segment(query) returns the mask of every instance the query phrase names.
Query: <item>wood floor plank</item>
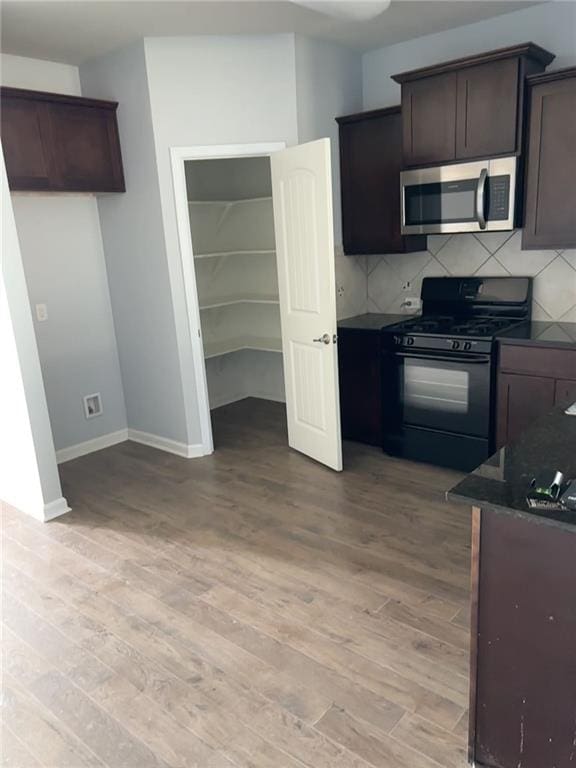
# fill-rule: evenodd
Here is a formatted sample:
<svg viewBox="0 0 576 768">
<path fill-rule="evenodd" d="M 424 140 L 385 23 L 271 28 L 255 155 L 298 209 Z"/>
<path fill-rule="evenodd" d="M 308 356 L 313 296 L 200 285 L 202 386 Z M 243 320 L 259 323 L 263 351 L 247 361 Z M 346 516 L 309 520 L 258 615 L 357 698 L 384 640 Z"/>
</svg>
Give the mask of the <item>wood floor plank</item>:
<svg viewBox="0 0 576 768">
<path fill-rule="evenodd" d="M 46 706 L 33 695 L 28 687 L 21 686 L 18 681 L 8 672 L 3 673 L 3 720 L 8 726 L 24 743 L 35 759 L 48 768 L 55 766 L 59 768 L 100 768 L 107 765 L 81 741 L 50 706 Z"/>
<path fill-rule="evenodd" d="M 443 768 L 463 768 L 467 762 L 467 752 L 462 738 L 433 724 L 425 719 L 413 714 L 406 714 L 394 728 L 391 735 L 402 744 L 406 744 L 418 751 L 431 757 Z"/>
<path fill-rule="evenodd" d="M 15 766 L 30 755 L 28 768 L 79 768 L 83 766 L 193 768 L 457 768 L 466 740 L 469 519 L 444 501 L 445 490 L 458 479 L 457 473 L 393 459 L 368 446 L 345 444 L 345 472 L 334 473 L 287 448 L 285 412 L 280 404 L 249 400 L 213 412 L 216 453 L 193 461 L 128 442 L 61 465 L 63 487 L 74 511 L 44 526 L 10 508 L 2 509 L 5 642 L 3 661 L 8 687 L 4 723 L 9 749 L 5 764 Z"/>
<path fill-rule="evenodd" d="M 42 768 L 42 764 L 35 758 L 26 746 L 3 721 L 0 724 L 0 764 L 4 768 Z"/>
<path fill-rule="evenodd" d="M 375 768 L 438 768 L 438 764 L 424 755 L 402 745 L 380 731 L 375 727 L 353 717 L 342 708 L 335 706 L 317 723 L 317 728 L 324 733 L 338 739 L 356 753 L 361 755 Z"/>
</svg>

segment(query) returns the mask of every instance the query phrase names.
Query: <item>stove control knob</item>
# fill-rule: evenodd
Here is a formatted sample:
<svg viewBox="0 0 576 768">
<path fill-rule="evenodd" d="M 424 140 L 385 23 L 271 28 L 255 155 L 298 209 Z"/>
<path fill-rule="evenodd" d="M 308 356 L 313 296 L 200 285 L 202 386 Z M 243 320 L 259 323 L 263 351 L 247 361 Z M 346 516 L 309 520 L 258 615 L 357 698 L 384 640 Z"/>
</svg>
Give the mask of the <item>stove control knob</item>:
<svg viewBox="0 0 576 768">
<path fill-rule="evenodd" d="M 407 337 L 406 342 L 407 345 L 410 346 L 414 345 L 414 338 L 412 337 Z"/>
<path fill-rule="evenodd" d="M 454 350 L 458 350 L 460 347 L 460 342 L 456 340 L 455 340 L 451 342 L 451 349 Z"/>
<path fill-rule="evenodd" d="M 463 350 L 469 351 L 472 347 L 472 343 L 470 342 L 465 342 L 463 348 L 465 349 Z"/>
</svg>

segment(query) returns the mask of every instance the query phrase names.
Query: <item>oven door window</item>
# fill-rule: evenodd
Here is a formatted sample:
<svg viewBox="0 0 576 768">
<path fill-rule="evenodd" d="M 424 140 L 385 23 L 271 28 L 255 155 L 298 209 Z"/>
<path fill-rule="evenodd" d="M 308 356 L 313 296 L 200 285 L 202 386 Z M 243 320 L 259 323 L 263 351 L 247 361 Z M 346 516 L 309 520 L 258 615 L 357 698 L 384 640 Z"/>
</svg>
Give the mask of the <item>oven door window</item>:
<svg viewBox="0 0 576 768">
<path fill-rule="evenodd" d="M 470 222 L 476 222 L 476 199 L 477 179 L 467 179 L 458 181 L 412 185 L 404 187 L 405 225 L 416 225 Z"/>
<path fill-rule="evenodd" d="M 405 367 L 404 375 L 404 407 L 448 414 L 455 414 L 466 415 L 469 410 L 469 373 L 465 370 L 444 369 L 432 367 L 425 365 L 412 364 Z"/>
<path fill-rule="evenodd" d="M 403 424 L 481 437 L 486 437 L 489 433 L 490 411 L 490 361 L 467 363 L 408 356 L 401 358 L 398 368 L 400 403 Z"/>
</svg>

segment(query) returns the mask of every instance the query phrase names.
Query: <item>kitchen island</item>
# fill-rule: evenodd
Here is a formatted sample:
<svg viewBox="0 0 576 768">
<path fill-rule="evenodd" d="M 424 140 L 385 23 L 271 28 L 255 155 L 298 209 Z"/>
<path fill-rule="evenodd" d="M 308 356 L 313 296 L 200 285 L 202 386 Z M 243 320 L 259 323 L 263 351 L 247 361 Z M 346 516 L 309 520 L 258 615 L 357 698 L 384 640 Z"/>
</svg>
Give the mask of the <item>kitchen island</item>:
<svg viewBox="0 0 576 768">
<path fill-rule="evenodd" d="M 573 768 L 576 764 L 576 511 L 530 509 L 526 500 L 532 477 L 560 470 L 567 479 L 576 477 L 576 416 L 569 416 L 558 408 L 534 424 L 514 444 L 504 447 L 447 493 L 448 499 L 472 507 L 472 550 L 471 671 L 469 735 L 469 762 L 495 768 Z"/>
</svg>

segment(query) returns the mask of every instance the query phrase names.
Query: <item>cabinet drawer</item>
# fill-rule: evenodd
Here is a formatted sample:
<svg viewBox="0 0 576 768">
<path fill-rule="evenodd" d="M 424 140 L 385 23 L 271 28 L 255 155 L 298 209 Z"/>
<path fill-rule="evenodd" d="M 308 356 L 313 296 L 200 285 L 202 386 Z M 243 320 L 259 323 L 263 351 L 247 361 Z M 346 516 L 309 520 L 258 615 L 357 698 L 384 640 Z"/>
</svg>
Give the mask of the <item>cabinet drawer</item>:
<svg viewBox="0 0 576 768">
<path fill-rule="evenodd" d="M 515 373 L 533 374 L 540 377 L 576 380 L 576 350 L 555 348 L 546 348 L 500 344 L 499 363 L 500 370 Z"/>
</svg>

